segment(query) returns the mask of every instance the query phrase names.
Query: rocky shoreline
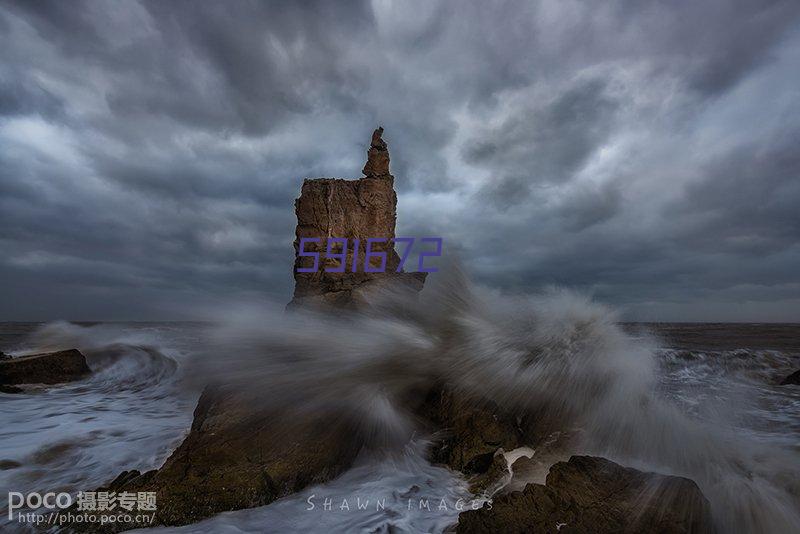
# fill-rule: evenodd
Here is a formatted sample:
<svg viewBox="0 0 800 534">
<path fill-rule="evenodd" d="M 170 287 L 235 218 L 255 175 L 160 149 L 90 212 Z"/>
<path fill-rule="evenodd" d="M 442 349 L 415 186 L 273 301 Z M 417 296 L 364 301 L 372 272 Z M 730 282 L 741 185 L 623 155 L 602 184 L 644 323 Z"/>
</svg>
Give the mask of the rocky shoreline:
<svg viewBox="0 0 800 534">
<path fill-rule="evenodd" d="M 559 462 L 551 467 L 545 484 L 527 484 L 523 490 L 504 494 L 493 500 L 492 506 L 460 513 L 457 532 L 461 534 L 500 532 L 509 534 L 540 533 L 596 533 L 600 532 L 629 533 L 714 533 L 708 502 L 695 483 L 686 478 L 647 473 L 624 467 L 603 458 L 587 456 L 573 456 L 566 462 Z"/>
<path fill-rule="evenodd" d="M 490 507 L 461 513 L 457 532 L 619 532 L 703 533 L 712 531 L 707 501 L 692 480 L 637 471 L 600 458 L 576 456 L 551 467 L 546 484 L 527 484 L 522 491 L 503 493 L 502 487 L 511 472 L 502 451 L 541 446 L 547 433 L 535 414 L 509 412 L 487 400 L 468 395 L 443 381 L 409 399 L 411 409 L 435 438 L 430 451 L 430 460 L 465 474 L 472 482 L 473 492 L 497 493 Z M 363 446 L 353 421 L 334 410 L 300 418 L 280 410 L 259 408 L 258 393 L 232 384 L 209 385 L 200 396 L 188 436 L 160 468 L 144 473 L 124 471 L 105 488 L 114 491 L 156 491 L 158 497 L 157 524 L 176 525 L 192 523 L 224 511 L 261 506 L 313 484 L 329 481 L 350 467 Z M 394 237 L 397 200 L 390 171 L 388 150 L 380 127 L 373 135 L 361 180 L 318 179 L 305 181 L 296 205 L 297 220 L 295 252 L 301 238 L 348 237 L 366 242 L 366 237 Z M 368 309 L 373 291 L 395 286 L 415 294 L 423 288 L 424 275 L 394 272 L 394 267 L 380 273 L 326 273 L 325 262 L 313 273 L 295 273 L 295 293 L 288 310 L 313 308 L 319 310 Z M 387 245 L 388 264 L 396 267 L 399 259 L 392 245 Z M 296 255 L 295 267 L 306 266 L 307 259 Z"/>
</svg>

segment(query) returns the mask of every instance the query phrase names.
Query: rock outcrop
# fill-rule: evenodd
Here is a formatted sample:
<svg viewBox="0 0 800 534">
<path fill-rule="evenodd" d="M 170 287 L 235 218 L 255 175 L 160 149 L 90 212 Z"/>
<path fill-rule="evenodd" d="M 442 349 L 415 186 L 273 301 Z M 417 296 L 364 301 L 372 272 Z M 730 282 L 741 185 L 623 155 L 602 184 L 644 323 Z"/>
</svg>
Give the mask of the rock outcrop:
<svg viewBox="0 0 800 534">
<path fill-rule="evenodd" d="M 157 498 L 156 524 L 177 525 L 191 523 L 224 511 L 261 506 L 300 490 L 309 485 L 330 480 L 349 467 L 360 450 L 352 424 L 330 413 L 317 413 L 312 417 L 299 420 L 289 412 L 259 408 L 259 396 L 210 387 L 203 392 L 195 410 L 193 423 L 188 436 L 159 469 L 143 473 L 128 471 L 122 473 L 104 489 L 114 491 L 156 491 Z"/>
<path fill-rule="evenodd" d="M 459 516 L 458 533 L 504 532 L 508 534 L 521 533 L 618 533 L 702 534 L 714 532 L 708 503 L 695 483 L 687 478 L 649 473 L 623 467 L 606 459 L 587 456 L 572 456 L 568 462 L 560 462 L 551 467 L 545 484 L 528 484 L 523 491 L 506 494 L 494 499 L 491 506 L 465 512 Z"/>
<path fill-rule="evenodd" d="M 800 385 L 800 369 L 791 374 L 781 381 L 780 385 Z"/>
<path fill-rule="evenodd" d="M 209 385 L 199 399 L 188 436 L 159 469 L 145 472 L 125 471 L 104 488 L 111 491 L 156 491 L 158 506 L 155 524 L 178 525 L 194 522 L 223 511 L 261 506 L 313 484 L 328 481 L 350 467 L 362 448 L 356 423 L 337 411 L 300 414 L 262 402 L 259 392 L 235 383 Z M 396 202 L 387 147 L 380 128 L 373 134 L 363 178 L 351 181 L 327 178 L 305 181 L 295 205 L 298 222 L 296 230 L 295 293 L 289 308 L 320 307 L 330 310 L 368 306 L 373 291 L 396 285 L 416 293 L 423 287 L 424 275 L 396 272 L 400 261 L 391 241 L 395 236 Z M 624 468 L 601 458 L 573 457 L 569 462 L 556 464 L 549 472 L 547 486 L 530 484 L 523 491 L 500 496 L 491 508 L 463 513 L 459 522 L 459 532 L 555 532 L 557 523 L 567 523 L 560 532 L 704 532 L 708 505 L 693 482 L 676 477 L 665 477 Z M 447 384 L 427 384 L 408 394 L 404 404 L 436 435 L 430 458 L 470 477 L 474 492 L 493 491 L 510 470 L 502 453 L 537 441 L 549 428 L 529 414 L 507 412 L 486 399 L 473 398 Z M 346 269 L 340 273 L 325 272 L 324 267 L 338 267 L 336 259 L 324 259 L 312 273 L 296 272 L 313 264 L 313 258 L 299 256 L 300 238 L 320 238 L 319 246 L 304 249 L 309 252 L 324 252 L 328 237 L 345 237 L 351 245 L 345 257 Z M 372 250 L 386 253 L 386 272 L 364 272 L 363 261 L 367 238 L 386 238 Z M 112 524 L 103 530 L 122 529 L 125 524 Z M 354 254 L 362 259 L 353 273 Z"/>
<path fill-rule="evenodd" d="M 389 164 L 390 160 L 389 156 L 388 147 L 382 136 L 384 129 L 380 127 L 373 132 L 370 147 L 368 150 L 368 159 L 362 172 L 367 177 L 371 177 L 384 178 L 391 177 L 389 169 Z"/>
<path fill-rule="evenodd" d="M 10 358 L 0 360 L 0 384 L 7 386 L 23 384 L 55 384 L 82 379 L 91 372 L 82 353 L 75 348 L 63 351 Z"/>
<path fill-rule="evenodd" d="M 481 399 L 472 399 L 443 385 L 437 385 L 428 394 L 424 402 L 417 411 L 429 424 L 430 429 L 439 433 L 439 439 L 434 442 L 431 451 L 431 460 L 436 463 L 442 463 L 454 470 L 460 471 L 469 477 L 486 474 L 493 466 L 498 449 L 511 450 L 521 445 L 522 433 L 516 420 L 516 416 L 500 409 L 492 402 Z"/>
<path fill-rule="evenodd" d="M 199 399 L 190 432 L 161 468 L 149 472 L 125 471 L 105 488 L 115 491 L 156 491 L 158 506 L 155 524 L 175 525 L 191 523 L 223 511 L 260 506 L 314 484 L 329 481 L 351 465 L 362 447 L 354 424 L 339 412 L 295 415 L 291 410 L 264 408 L 258 393 L 235 383 L 208 386 Z M 373 135 L 363 178 L 358 180 L 324 179 L 306 180 L 296 204 L 297 223 L 295 247 L 295 295 L 288 308 L 313 306 L 352 308 L 368 303 L 370 291 L 395 284 L 412 291 L 421 290 L 424 278 L 414 273 L 396 273 L 399 260 L 391 240 L 395 235 L 396 197 L 389 169 L 389 155 L 380 127 Z M 348 251 L 347 268 L 343 273 L 325 273 L 324 266 L 334 266 L 334 260 L 320 261 L 319 269 L 312 273 L 297 273 L 297 267 L 309 267 L 314 260 L 297 255 L 301 237 L 320 237 L 320 247 L 307 247 L 306 251 L 324 251 L 327 237 L 346 237 L 351 243 L 359 239 L 359 258 L 364 258 L 367 238 L 386 238 L 371 250 L 387 253 L 386 272 L 374 273 L 363 272 L 363 259 L 356 272 L 351 272 L 353 249 Z"/>
<path fill-rule="evenodd" d="M 297 221 L 295 247 L 295 286 L 294 297 L 289 307 L 321 304 L 339 308 L 355 307 L 364 302 L 362 295 L 373 282 L 396 283 L 417 291 L 422 288 L 425 273 L 398 273 L 399 257 L 394 248 L 397 197 L 393 187 L 394 178 L 389 171 L 389 155 L 387 145 L 382 138 L 383 128 L 378 128 L 373 134 L 363 178 L 356 180 L 326 178 L 304 180 L 300 197 L 294 202 Z M 339 259 L 325 257 L 329 238 L 346 238 L 348 243 L 343 272 L 327 272 L 326 269 L 342 268 Z M 379 272 L 364 272 L 367 242 L 371 238 L 383 239 L 372 243 L 371 248 L 372 253 L 386 254 L 385 267 Z M 301 238 L 319 239 L 319 243 L 307 242 L 303 251 L 321 254 L 315 272 L 298 272 L 298 269 L 313 268 L 314 257 L 299 255 Z M 376 255 L 371 258 L 370 264 L 374 270 L 381 268 L 382 259 Z M 342 253 L 342 242 L 331 242 L 331 252 Z"/>
</svg>

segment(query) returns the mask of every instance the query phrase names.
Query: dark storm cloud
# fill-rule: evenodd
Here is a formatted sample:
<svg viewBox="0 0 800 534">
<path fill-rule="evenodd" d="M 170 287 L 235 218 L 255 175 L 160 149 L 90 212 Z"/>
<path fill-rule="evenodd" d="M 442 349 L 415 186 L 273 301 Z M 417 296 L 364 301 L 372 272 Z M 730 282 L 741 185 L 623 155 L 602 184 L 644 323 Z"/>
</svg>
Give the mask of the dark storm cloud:
<svg viewBox="0 0 800 534">
<path fill-rule="evenodd" d="M 569 200 L 560 210 L 560 214 L 563 218 L 565 228 L 572 231 L 577 232 L 612 218 L 622 210 L 623 197 L 619 185 L 615 183 L 598 185 L 588 185 L 577 188 L 573 191 Z"/>
<path fill-rule="evenodd" d="M 618 103 L 605 94 L 605 83 L 599 80 L 582 81 L 558 94 L 550 101 L 532 103 L 532 108 L 517 110 L 504 122 L 486 132 L 477 132 L 477 139 L 467 145 L 464 156 L 467 162 L 489 168 L 493 179 L 480 193 L 503 205 L 516 204 L 526 200 L 530 187 L 569 180 L 603 142 L 612 130 L 613 118 Z"/>
<path fill-rule="evenodd" d="M 327 2 L 305 2 L 301 5 L 294 2 L 145 2 L 139 5 L 117 6 L 88 1 L 71 3 L 47 2 L 18 2 L 11 11 L 29 23 L 41 37 L 56 46 L 61 54 L 81 65 L 92 63 L 102 66 L 110 90 L 105 95 L 113 117 L 123 120 L 141 115 L 162 115 L 189 126 L 216 130 L 230 128 L 250 134 L 266 133 L 289 115 L 312 112 L 315 99 L 321 98 L 343 106 L 355 106 L 360 73 L 332 60 L 348 36 L 359 34 L 371 14 L 361 3 L 345 2 L 335 9 Z"/>
<path fill-rule="evenodd" d="M 0 116 L 10 116 L 36 114 L 46 117 L 55 117 L 63 113 L 63 102 L 52 94 L 40 87 L 36 86 L 35 82 L 30 80 L 23 84 L 19 79 L 9 79 L 0 86 Z"/>
<path fill-rule="evenodd" d="M 0 2 L 0 272 L 3 295 L 0 319 L 106 319 L 183 317 L 189 308 L 240 298 L 288 297 L 292 281 L 293 203 L 304 177 L 358 177 L 371 128 L 385 126 L 399 193 L 399 233 L 441 235 L 479 281 L 509 291 L 531 291 L 549 283 L 579 287 L 621 307 L 631 318 L 796 319 L 800 288 L 796 270 L 800 256 L 800 166 L 796 149 L 800 122 L 797 96 L 800 4 L 794 1 L 618 2 L 399 2 L 376 0 L 369 2 Z"/>
<path fill-rule="evenodd" d="M 706 250 L 710 248 L 739 255 L 761 256 L 782 250 L 796 244 L 800 235 L 800 210 L 797 203 L 800 197 L 800 126 L 795 124 L 793 130 L 779 131 L 773 136 L 763 139 L 756 139 L 735 147 L 728 153 L 710 162 L 703 170 L 703 178 L 688 185 L 685 195 L 677 209 L 698 216 L 702 222 L 699 228 L 692 228 L 688 236 L 692 245 Z"/>
</svg>

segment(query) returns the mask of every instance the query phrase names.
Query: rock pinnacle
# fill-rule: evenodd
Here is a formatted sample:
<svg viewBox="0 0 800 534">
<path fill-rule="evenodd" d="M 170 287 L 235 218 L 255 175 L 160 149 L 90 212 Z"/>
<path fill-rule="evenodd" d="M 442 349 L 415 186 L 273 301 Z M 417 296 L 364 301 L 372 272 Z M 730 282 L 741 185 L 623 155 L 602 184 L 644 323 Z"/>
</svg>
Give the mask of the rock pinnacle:
<svg viewBox="0 0 800 534">
<path fill-rule="evenodd" d="M 368 150 L 368 158 L 362 173 L 369 178 L 390 176 L 389 169 L 389 161 L 390 161 L 388 149 L 386 142 L 381 138 L 384 130 L 382 127 L 378 127 L 372 134 L 371 144 Z"/>
</svg>

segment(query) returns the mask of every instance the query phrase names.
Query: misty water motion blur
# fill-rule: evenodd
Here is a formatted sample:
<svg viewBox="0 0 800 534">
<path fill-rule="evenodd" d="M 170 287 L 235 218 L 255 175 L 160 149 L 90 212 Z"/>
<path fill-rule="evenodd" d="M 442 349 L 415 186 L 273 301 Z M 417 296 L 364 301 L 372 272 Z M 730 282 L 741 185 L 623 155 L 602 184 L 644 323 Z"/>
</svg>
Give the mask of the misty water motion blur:
<svg viewBox="0 0 800 534">
<path fill-rule="evenodd" d="M 15 487 L 25 480 L 29 487 L 51 484 L 77 491 L 102 481 L 99 466 L 87 476 L 85 465 L 61 461 L 58 475 L 23 458 L 22 448 L 49 450 L 53 436 L 36 426 L 36 412 L 62 410 L 60 418 L 80 404 L 99 422 L 113 422 L 120 412 L 107 405 L 107 379 L 131 389 L 148 407 L 140 417 L 181 414 L 180 422 L 162 430 L 175 443 L 187 425 L 188 405 L 175 400 L 185 397 L 163 373 L 176 362 L 184 386 L 212 381 L 252 388 L 260 403 L 291 411 L 296 417 L 333 406 L 360 421 L 358 437 L 367 448 L 357 466 L 339 479 L 261 508 L 228 513 L 176 530 L 203 531 L 222 524 L 253 532 L 265 523 L 321 533 L 348 523 L 351 527 L 378 529 L 392 525 L 411 530 L 439 531 L 456 520 L 452 511 L 440 515 L 405 509 L 401 495 L 428 482 L 436 495 L 467 496 L 464 482 L 447 470 L 423 462 L 420 429 L 406 402 L 414 393 L 442 380 L 467 393 L 489 398 L 509 411 L 533 413 L 541 421 L 556 421 L 564 440 L 553 448 L 562 456 L 577 453 L 599 454 L 629 466 L 688 477 L 696 481 L 711 503 L 716 525 L 722 532 L 788 532 L 800 530 L 799 392 L 769 386 L 776 374 L 797 365 L 796 357 L 773 352 L 708 354 L 658 348 L 658 340 L 645 335 L 629 336 L 618 326 L 613 312 L 569 291 L 553 291 L 534 297 L 507 297 L 472 286 L 454 265 L 445 277 L 433 277 L 417 299 L 387 291 L 373 300 L 369 312 L 341 312 L 333 316 L 304 311 L 285 313 L 282 308 L 228 310 L 208 340 L 206 327 L 195 326 L 164 367 L 164 350 L 135 370 L 128 367 L 140 357 L 128 355 L 109 364 L 117 375 L 105 371 L 84 382 L 41 396 L 25 396 L 2 403 L 3 436 L 21 444 L 10 452 L 23 465 L 0 473 L 4 486 Z M 72 344 L 101 356 L 120 349 L 151 352 L 107 326 L 83 328 L 63 323 L 42 328 L 30 338 L 31 345 L 54 347 Z M 353 495 L 370 490 L 394 493 L 394 515 L 334 513 L 325 517 L 305 511 L 309 494 Z M 149 462 L 131 460 L 123 469 L 156 467 L 164 457 L 163 442 L 146 437 L 147 429 L 124 429 L 137 435 L 140 444 L 127 451 L 150 452 Z M 101 439 L 75 442 L 60 458 L 89 458 L 103 447 Z M 161 378 L 144 384 L 134 376 L 147 377 L 154 368 Z M 106 478 L 117 471 L 108 464 Z M 68 403 L 53 404 L 57 395 Z"/>
<path fill-rule="evenodd" d="M 655 341 L 644 336 L 635 339 L 618 328 L 614 312 L 570 291 L 553 291 L 537 297 L 509 297 L 486 292 L 470 284 L 456 266 L 449 267 L 447 277 L 433 278 L 417 300 L 405 294 L 383 293 L 368 313 L 339 314 L 335 317 L 299 312 L 293 315 L 242 313 L 221 330 L 219 350 L 225 347 L 229 357 L 202 359 L 205 374 L 227 381 L 250 384 L 264 392 L 263 402 L 280 404 L 300 413 L 339 404 L 360 418 L 366 439 L 379 439 L 378 446 L 407 443 L 417 429 L 402 400 L 441 379 L 471 394 L 491 399 L 507 409 L 535 413 L 536 420 L 555 421 L 561 429 L 579 433 L 571 451 L 598 454 L 633 466 L 695 479 L 711 503 L 717 526 L 727 532 L 786 532 L 800 529 L 800 457 L 796 448 L 787 450 L 734 428 L 736 413 L 754 407 L 758 390 L 730 381 L 718 403 L 706 398 L 704 413 L 688 417 L 685 408 L 660 393 Z"/>
</svg>

